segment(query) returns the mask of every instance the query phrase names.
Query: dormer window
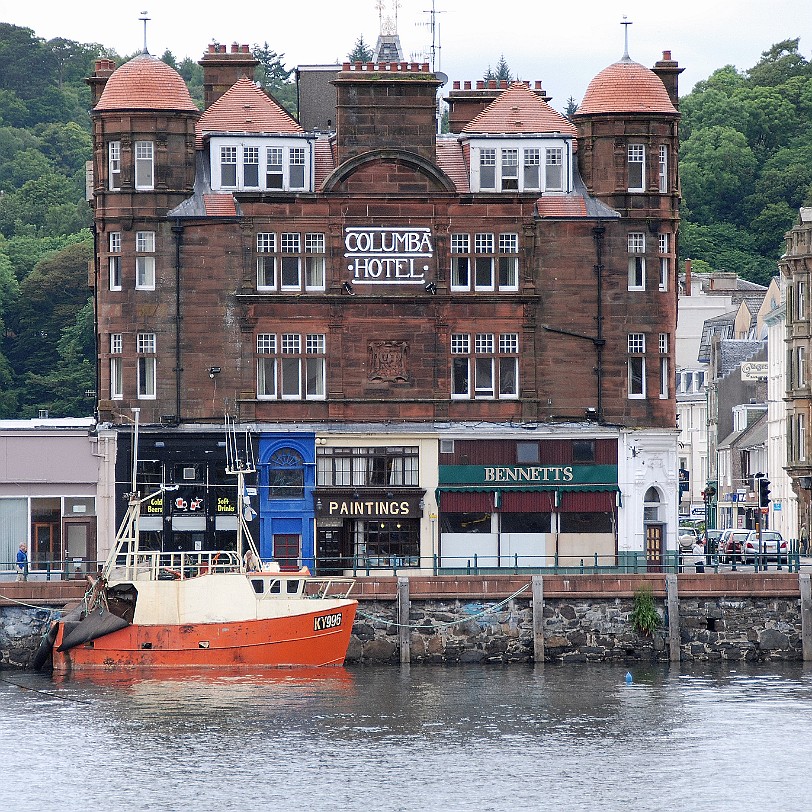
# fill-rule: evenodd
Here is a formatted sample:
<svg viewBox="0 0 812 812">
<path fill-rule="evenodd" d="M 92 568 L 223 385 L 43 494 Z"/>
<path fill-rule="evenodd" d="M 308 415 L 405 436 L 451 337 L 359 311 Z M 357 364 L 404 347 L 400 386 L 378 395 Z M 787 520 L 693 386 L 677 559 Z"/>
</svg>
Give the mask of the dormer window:
<svg viewBox="0 0 812 812">
<path fill-rule="evenodd" d="M 213 137 L 211 141 L 212 169 L 212 186 L 215 191 L 221 189 L 255 191 L 305 191 L 312 189 L 312 149 L 300 139 L 262 138 L 241 141 L 237 139 Z"/>
<path fill-rule="evenodd" d="M 490 139 L 491 144 L 479 146 L 472 142 L 471 189 L 475 192 L 563 192 L 571 189 L 570 168 L 571 143 L 563 139 L 542 138 L 524 139 L 512 138 L 495 145 L 496 139 Z"/>
</svg>

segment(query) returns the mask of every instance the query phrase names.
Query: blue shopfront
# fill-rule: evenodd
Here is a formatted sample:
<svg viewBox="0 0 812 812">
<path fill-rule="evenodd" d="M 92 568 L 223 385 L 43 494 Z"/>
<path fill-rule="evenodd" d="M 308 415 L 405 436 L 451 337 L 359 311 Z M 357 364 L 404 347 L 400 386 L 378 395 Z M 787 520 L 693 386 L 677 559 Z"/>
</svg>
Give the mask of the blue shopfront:
<svg viewBox="0 0 812 812">
<path fill-rule="evenodd" d="M 313 492 L 315 484 L 315 435 L 307 433 L 264 433 L 260 436 L 258 473 L 260 530 L 260 554 L 263 559 L 273 558 L 285 569 L 304 565 L 314 569 L 314 515 Z"/>
</svg>

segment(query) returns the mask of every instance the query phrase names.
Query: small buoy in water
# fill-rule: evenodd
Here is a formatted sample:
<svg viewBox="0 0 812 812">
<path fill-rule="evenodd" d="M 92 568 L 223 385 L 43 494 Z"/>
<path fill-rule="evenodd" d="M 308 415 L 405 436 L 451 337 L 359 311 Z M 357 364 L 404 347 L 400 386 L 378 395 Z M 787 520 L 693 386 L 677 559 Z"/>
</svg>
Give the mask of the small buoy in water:
<svg viewBox="0 0 812 812">
<path fill-rule="evenodd" d="M 630 672 L 627 672 L 625 676 L 625 680 L 626 684 L 632 684 L 633 680 L 633 678 Z"/>
</svg>

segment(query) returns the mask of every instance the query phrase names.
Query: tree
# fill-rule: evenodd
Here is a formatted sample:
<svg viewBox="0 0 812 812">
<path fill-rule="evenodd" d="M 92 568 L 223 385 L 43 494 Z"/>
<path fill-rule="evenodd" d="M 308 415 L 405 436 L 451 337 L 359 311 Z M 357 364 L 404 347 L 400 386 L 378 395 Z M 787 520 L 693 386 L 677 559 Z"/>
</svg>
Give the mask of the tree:
<svg viewBox="0 0 812 812">
<path fill-rule="evenodd" d="M 497 81 L 505 81 L 509 83 L 513 80 L 512 74 L 506 61 L 504 55 L 501 55 L 494 70 L 493 71 L 489 65 L 484 75 L 484 79 L 488 81 L 496 80 Z"/>
<path fill-rule="evenodd" d="M 255 72 L 255 79 L 265 91 L 281 104 L 292 115 L 296 115 L 296 86 L 290 79 L 293 69 L 286 69 L 282 60 L 285 54 L 278 54 L 270 48 L 266 41 L 262 46 L 255 44 L 253 48 L 253 55 L 259 62 Z"/>
<path fill-rule="evenodd" d="M 347 58 L 350 63 L 358 62 L 366 63 L 373 61 L 374 53 L 373 48 L 365 42 L 362 34 L 355 42 L 353 49 L 348 53 Z"/>
<path fill-rule="evenodd" d="M 812 65 L 798 51 L 800 38 L 783 40 L 762 53 L 762 59 L 746 73 L 750 84 L 758 86 L 776 86 L 782 84 L 791 77 L 796 76 L 812 77 Z"/>
<path fill-rule="evenodd" d="M 570 96 L 567 101 L 564 113 L 569 119 L 572 116 L 576 113 L 578 109 L 578 105 L 574 97 Z"/>
</svg>

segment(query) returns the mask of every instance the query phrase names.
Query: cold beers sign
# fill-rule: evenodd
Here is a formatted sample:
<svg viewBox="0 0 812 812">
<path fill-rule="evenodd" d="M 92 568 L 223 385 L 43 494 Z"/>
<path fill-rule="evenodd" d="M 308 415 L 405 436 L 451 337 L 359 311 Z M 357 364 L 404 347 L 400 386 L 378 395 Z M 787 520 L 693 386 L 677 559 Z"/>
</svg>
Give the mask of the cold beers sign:
<svg viewBox="0 0 812 812">
<path fill-rule="evenodd" d="M 429 261 L 433 256 L 431 229 L 420 227 L 347 227 L 344 233 L 345 256 L 352 284 L 424 284 L 429 268 Z"/>
</svg>

